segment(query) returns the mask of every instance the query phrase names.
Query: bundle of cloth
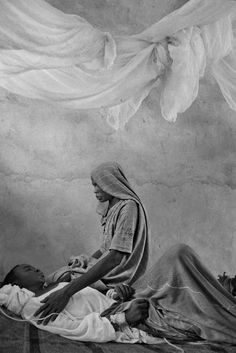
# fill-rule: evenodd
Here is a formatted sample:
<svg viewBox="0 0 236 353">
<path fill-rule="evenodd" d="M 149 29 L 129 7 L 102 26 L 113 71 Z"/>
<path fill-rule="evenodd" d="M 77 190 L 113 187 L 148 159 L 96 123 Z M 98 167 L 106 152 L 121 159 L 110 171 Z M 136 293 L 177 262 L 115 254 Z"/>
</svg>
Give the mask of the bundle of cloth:
<svg viewBox="0 0 236 353">
<path fill-rule="evenodd" d="M 74 109 L 99 109 L 106 117 L 109 124 L 116 129 L 122 128 L 138 109 L 153 87 L 158 87 L 162 116 L 169 121 L 175 121 L 178 113 L 186 111 L 197 97 L 199 86 L 199 79 L 204 75 L 207 64 L 226 101 L 232 109 L 236 111 L 236 58 L 235 31 L 236 1 L 230 0 L 191 0 L 142 32 L 131 36 L 112 36 L 95 28 L 80 16 L 66 14 L 53 7 L 43 0 L 0 0 L 1 11 L 0 16 L 0 86 L 10 91 L 27 97 L 47 100 Z"/>
</svg>

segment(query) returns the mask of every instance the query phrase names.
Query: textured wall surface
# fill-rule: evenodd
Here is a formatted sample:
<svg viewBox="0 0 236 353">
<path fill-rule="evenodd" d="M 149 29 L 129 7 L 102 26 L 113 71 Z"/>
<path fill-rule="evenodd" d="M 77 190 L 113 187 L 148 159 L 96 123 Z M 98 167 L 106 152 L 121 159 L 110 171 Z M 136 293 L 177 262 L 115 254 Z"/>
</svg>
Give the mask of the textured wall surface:
<svg viewBox="0 0 236 353">
<path fill-rule="evenodd" d="M 64 264 L 70 255 L 84 252 L 91 253 L 98 247 L 102 232 L 96 211 L 96 202 L 90 182 L 90 170 L 99 163 L 108 160 L 116 160 L 121 163 L 131 183 L 144 202 L 149 216 L 151 231 L 151 263 L 172 244 L 183 242 L 190 244 L 202 257 L 208 266 L 215 274 L 224 270 L 232 273 L 236 272 L 236 119 L 236 113 L 228 108 L 218 87 L 209 74 L 201 82 L 198 98 L 189 110 L 180 116 L 175 124 L 167 123 L 160 115 L 158 90 L 153 90 L 136 115 L 129 122 L 123 131 L 115 131 L 107 125 L 102 115 L 97 111 L 74 111 L 64 110 L 60 107 L 36 100 L 29 100 L 2 90 L 0 92 L 0 241 L 0 276 L 17 263 L 27 262 L 49 272 Z M 130 34 L 139 32 L 185 2 L 173 0 L 74 0 L 48 0 L 51 4 L 68 13 L 78 13 L 99 28 L 115 34 Z"/>
</svg>

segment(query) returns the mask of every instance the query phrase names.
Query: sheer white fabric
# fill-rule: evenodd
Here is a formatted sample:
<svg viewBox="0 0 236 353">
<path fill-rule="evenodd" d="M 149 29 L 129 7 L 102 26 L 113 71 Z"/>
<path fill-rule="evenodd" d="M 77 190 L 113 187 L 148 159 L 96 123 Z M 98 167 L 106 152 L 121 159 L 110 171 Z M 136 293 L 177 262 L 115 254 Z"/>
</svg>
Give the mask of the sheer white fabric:
<svg viewBox="0 0 236 353">
<path fill-rule="evenodd" d="M 175 121 L 178 113 L 183 112 L 188 109 L 197 96 L 200 77 L 204 75 L 205 66 L 210 63 L 211 70 L 227 102 L 232 109 L 236 110 L 236 48 L 232 22 L 236 14 L 236 2 L 228 0 L 190 0 L 186 4 L 137 35 L 113 38 L 110 34 L 99 31 L 78 15 L 68 15 L 54 8 L 42 0 L 0 0 L 1 9 L 0 18 L 0 85 L 12 92 L 28 97 L 53 101 L 73 109 L 102 109 L 107 118 L 108 123 L 117 129 L 122 127 L 136 111 L 154 86 L 159 87 L 161 97 L 160 102 L 163 117 L 169 121 Z"/>
</svg>

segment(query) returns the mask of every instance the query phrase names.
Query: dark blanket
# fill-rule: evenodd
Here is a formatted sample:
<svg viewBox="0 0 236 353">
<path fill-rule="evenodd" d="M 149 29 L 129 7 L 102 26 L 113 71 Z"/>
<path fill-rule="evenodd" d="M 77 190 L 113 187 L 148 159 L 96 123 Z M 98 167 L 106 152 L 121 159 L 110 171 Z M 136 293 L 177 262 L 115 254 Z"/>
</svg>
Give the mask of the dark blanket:
<svg viewBox="0 0 236 353">
<path fill-rule="evenodd" d="M 3 353 L 127 353 L 152 353 L 150 352 L 176 353 L 181 352 L 180 347 L 186 353 L 208 353 L 212 352 L 227 353 L 236 353 L 236 346 L 213 344 L 206 343 L 202 344 L 194 343 L 177 344 L 178 349 L 167 344 L 153 345 L 106 343 L 98 344 L 88 342 L 84 343 L 75 341 L 72 341 L 36 328 L 30 324 L 25 322 L 18 322 L 6 317 L 0 312 L 0 352 Z"/>
<path fill-rule="evenodd" d="M 169 340 L 177 340 L 180 342 L 187 342 L 201 339 L 205 341 L 216 342 L 226 342 L 236 346 L 236 298 L 223 286 L 216 279 L 203 264 L 198 256 L 189 246 L 182 244 L 177 244 L 166 251 L 153 267 L 146 272 L 144 276 L 133 285 L 136 289 L 135 297 L 149 300 L 149 310 L 148 317 L 142 325 L 137 327 L 157 337 L 163 337 Z M 130 306 L 130 302 L 122 303 L 117 302 L 100 315 L 108 317 L 116 312 L 125 311 Z"/>
</svg>

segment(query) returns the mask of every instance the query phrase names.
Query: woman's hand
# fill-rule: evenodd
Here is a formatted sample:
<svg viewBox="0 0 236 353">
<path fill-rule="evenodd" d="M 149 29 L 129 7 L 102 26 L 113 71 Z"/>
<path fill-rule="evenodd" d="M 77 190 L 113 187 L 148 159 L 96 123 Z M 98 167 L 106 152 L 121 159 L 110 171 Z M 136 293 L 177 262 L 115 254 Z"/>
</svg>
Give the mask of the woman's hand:
<svg viewBox="0 0 236 353">
<path fill-rule="evenodd" d="M 141 323 L 148 318 L 148 315 L 149 303 L 147 300 L 143 299 L 137 299 L 133 301 L 132 301 L 130 306 L 126 312 L 125 311 L 126 322 L 131 326 L 136 326 Z"/>
<path fill-rule="evenodd" d="M 113 297 L 114 300 L 120 300 L 125 301 L 130 300 L 133 296 L 135 292 L 134 288 L 125 284 L 118 284 L 114 289 L 116 296 Z"/>
<path fill-rule="evenodd" d="M 64 288 L 61 289 L 51 294 L 41 301 L 41 303 L 45 303 L 34 313 L 34 316 L 39 316 L 37 323 L 40 324 L 47 325 L 50 321 L 54 321 L 58 315 L 66 306 L 70 298 L 70 297 L 67 293 Z"/>
</svg>

